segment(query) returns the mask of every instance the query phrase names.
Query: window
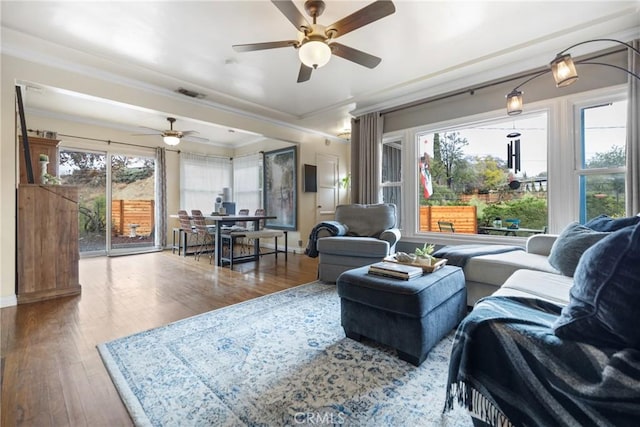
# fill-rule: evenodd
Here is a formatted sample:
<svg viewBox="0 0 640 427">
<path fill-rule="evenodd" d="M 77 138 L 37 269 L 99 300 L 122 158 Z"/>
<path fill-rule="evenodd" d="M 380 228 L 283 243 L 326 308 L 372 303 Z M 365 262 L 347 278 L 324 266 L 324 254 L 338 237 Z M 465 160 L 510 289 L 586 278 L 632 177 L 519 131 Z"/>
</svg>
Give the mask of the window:
<svg viewBox="0 0 640 427">
<path fill-rule="evenodd" d="M 418 181 L 418 217 L 419 232 L 440 232 L 438 221 L 453 222 L 456 233 L 513 235 L 522 237 L 547 230 L 547 114 L 543 112 L 513 118 L 492 120 L 440 129 L 419 131 L 415 134 L 418 156 L 416 177 Z M 504 226 L 519 222 L 519 231 L 501 230 Z"/>
<path fill-rule="evenodd" d="M 626 151 L 625 147 L 627 100 L 618 100 L 610 102 L 593 104 L 579 107 L 579 132 L 578 163 L 580 214 L 580 221 L 583 223 L 596 216 L 604 214 L 614 217 L 620 217 L 625 216 L 625 170 Z"/>
<path fill-rule="evenodd" d="M 233 162 L 234 200 L 238 209 L 247 208 L 252 214 L 257 209 L 262 207 L 263 198 L 262 195 L 262 183 L 263 169 L 262 156 L 258 154 L 239 157 L 234 157 Z"/>
<path fill-rule="evenodd" d="M 232 178 L 232 168 L 230 159 L 212 157 L 201 155 L 185 153 L 180 153 L 180 172 L 181 176 L 180 183 L 180 208 L 189 211 L 193 209 L 199 209 L 206 213 L 214 210 L 217 197 L 222 197 L 223 192 L 223 188 L 231 188 Z"/>
<path fill-rule="evenodd" d="M 390 142 L 383 142 L 382 151 L 382 180 L 381 184 L 382 200 L 385 203 L 392 203 L 396 205 L 398 222 L 397 227 L 402 228 L 401 219 L 402 197 L 401 199 L 402 189 L 402 141 L 394 140 Z"/>
</svg>

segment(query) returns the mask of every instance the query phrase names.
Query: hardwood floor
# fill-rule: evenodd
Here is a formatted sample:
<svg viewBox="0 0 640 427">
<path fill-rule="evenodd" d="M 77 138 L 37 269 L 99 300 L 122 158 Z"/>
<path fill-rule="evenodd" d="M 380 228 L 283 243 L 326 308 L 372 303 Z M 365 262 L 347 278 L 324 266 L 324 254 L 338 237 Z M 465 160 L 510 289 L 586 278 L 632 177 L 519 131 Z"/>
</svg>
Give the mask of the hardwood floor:
<svg viewBox="0 0 640 427">
<path fill-rule="evenodd" d="M 205 255 L 198 261 L 166 252 L 108 258 L 89 258 L 80 260 L 81 295 L 1 309 L 1 425 L 5 427 L 17 425 L 32 426 L 131 426 L 132 422 L 103 365 L 96 348 L 97 344 L 225 306 L 313 281 L 317 273 L 317 260 L 306 256 L 290 254 L 287 263 L 282 255 L 275 261 L 273 256 L 266 256 L 258 263 L 251 262 L 234 266 L 234 270 L 213 267 Z"/>
</svg>

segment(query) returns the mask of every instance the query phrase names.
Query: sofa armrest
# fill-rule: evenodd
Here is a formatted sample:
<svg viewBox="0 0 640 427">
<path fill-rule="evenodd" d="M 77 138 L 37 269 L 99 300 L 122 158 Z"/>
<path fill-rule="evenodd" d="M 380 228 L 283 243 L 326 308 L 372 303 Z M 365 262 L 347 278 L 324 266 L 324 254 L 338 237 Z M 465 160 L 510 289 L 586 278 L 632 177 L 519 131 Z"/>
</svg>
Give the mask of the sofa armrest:
<svg viewBox="0 0 640 427">
<path fill-rule="evenodd" d="M 384 231 L 380 234 L 379 239 L 384 240 L 388 242 L 391 250 L 391 253 L 395 252 L 395 247 L 396 243 L 400 240 L 401 236 L 400 230 L 396 228 L 392 228 Z"/>
<path fill-rule="evenodd" d="M 535 254 L 548 256 L 554 243 L 558 236 L 553 234 L 538 234 L 529 237 L 526 242 L 526 252 Z"/>
<path fill-rule="evenodd" d="M 332 233 L 327 229 L 319 229 L 317 233 L 317 238 L 330 237 L 336 235 Z"/>
</svg>

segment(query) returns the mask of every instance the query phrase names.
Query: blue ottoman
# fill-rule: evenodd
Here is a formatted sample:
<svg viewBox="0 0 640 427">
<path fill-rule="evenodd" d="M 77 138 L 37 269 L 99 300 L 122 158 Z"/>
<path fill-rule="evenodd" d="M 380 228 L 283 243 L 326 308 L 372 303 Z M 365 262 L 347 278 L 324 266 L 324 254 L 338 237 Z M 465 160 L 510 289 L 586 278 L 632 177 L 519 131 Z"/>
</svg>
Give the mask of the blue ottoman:
<svg viewBox="0 0 640 427">
<path fill-rule="evenodd" d="M 347 337 L 359 341 L 364 337 L 396 349 L 401 359 L 418 366 L 424 361 L 430 349 L 452 330 L 467 313 L 465 279 L 461 267 L 445 266 L 434 272 L 408 281 L 367 274 L 368 266 L 345 271 L 337 278 L 337 288 L 341 301 L 341 322 Z"/>
</svg>

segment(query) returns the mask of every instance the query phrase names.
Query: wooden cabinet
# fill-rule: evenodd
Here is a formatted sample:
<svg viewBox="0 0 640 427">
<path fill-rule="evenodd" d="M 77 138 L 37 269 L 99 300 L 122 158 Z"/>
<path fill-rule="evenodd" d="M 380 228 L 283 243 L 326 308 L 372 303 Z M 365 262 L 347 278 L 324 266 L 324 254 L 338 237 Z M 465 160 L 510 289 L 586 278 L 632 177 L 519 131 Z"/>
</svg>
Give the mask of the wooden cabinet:
<svg viewBox="0 0 640 427">
<path fill-rule="evenodd" d="M 40 154 L 46 154 L 50 160 L 47 166 L 47 172 L 54 176 L 58 176 L 59 152 L 58 146 L 61 141 L 54 139 L 29 136 L 28 138 L 30 149 L 30 153 L 34 179 L 34 183 L 40 183 L 40 167 L 39 158 Z M 24 184 L 28 183 L 25 157 L 22 136 L 20 136 L 20 145 L 19 149 L 20 161 L 20 183 Z"/>
<path fill-rule="evenodd" d="M 17 245 L 18 268 L 17 299 L 19 304 L 44 300 L 62 296 L 79 294 L 82 290 L 79 283 L 78 202 L 78 188 L 73 186 L 26 184 L 20 184 L 18 190 L 18 222 Z"/>
</svg>

